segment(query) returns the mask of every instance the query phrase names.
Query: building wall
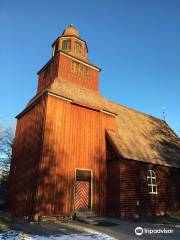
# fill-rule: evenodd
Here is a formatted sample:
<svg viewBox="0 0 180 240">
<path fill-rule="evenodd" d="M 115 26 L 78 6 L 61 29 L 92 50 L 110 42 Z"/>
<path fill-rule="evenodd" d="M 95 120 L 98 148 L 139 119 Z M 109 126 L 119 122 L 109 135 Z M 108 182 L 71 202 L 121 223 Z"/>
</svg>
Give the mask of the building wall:
<svg viewBox="0 0 180 240">
<path fill-rule="evenodd" d="M 59 59 L 59 54 L 57 54 L 57 55 L 53 57 L 53 58 L 47 65 L 39 74 L 38 84 L 37 93 L 41 92 L 43 90 L 49 86 L 58 75 Z"/>
<path fill-rule="evenodd" d="M 99 91 L 99 71 L 90 67 L 87 66 L 88 75 L 86 76 L 84 76 L 78 73 L 79 72 L 74 72 L 73 67 L 73 62 L 76 62 L 76 60 L 73 60 L 68 57 L 64 55 L 60 54 L 60 62 L 58 72 L 58 77 L 64 79 L 73 83 L 92 90 Z M 82 62 L 80 66 L 85 67 L 85 66 Z"/>
<path fill-rule="evenodd" d="M 48 95 L 29 111 L 19 118 L 17 125 L 16 134 L 13 149 L 13 155 L 8 183 L 7 200 L 7 208 L 13 213 L 19 215 L 37 216 L 54 214 L 65 215 L 73 214 L 74 210 L 75 168 L 86 169 L 91 169 L 93 174 L 92 185 L 92 209 L 97 213 L 101 215 L 131 217 L 136 215 L 155 214 L 161 214 L 167 211 L 175 211 L 180 210 L 180 192 L 179 188 L 180 182 L 179 176 L 180 170 L 173 168 L 136 161 L 119 158 L 106 138 L 105 133 L 105 129 L 115 130 L 115 120 L 113 116 L 89 108 L 73 102 L 66 101 L 54 96 Z M 148 168 L 154 170 L 157 178 L 158 195 L 153 195 L 148 193 L 146 176 Z"/>
<path fill-rule="evenodd" d="M 43 137 L 43 133 L 45 112 L 45 100 L 42 101 L 20 118 L 17 122 L 16 133 L 14 142 L 13 147 L 13 151 L 10 171 L 6 196 L 6 206 L 9 211 L 14 214 L 20 215 L 32 215 L 34 211 L 35 194 L 37 185 L 37 181 L 38 169 L 41 156 L 41 150 Z"/>
<path fill-rule="evenodd" d="M 148 215 L 162 215 L 169 211 L 175 211 L 180 210 L 180 192 L 179 188 L 180 182 L 180 169 L 173 168 L 169 167 L 146 163 L 137 161 L 125 159 L 119 159 L 115 156 L 110 159 L 109 157 L 108 166 L 109 171 L 108 178 L 108 198 L 107 203 L 108 215 L 112 216 L 125 217 L 134 217 Z M 157 179 L 157 184 L 158 194 L 149 194 L 147 186 L 147 170 L 151 169 L 155 171 Z"/>
<path fill-rule="evenodd" d="M 92 198 L 93 204 L 93 209 L 97 212 L 101 212 L 105 211 L 105 199 L 102 197 L 105 193 L 105 179 L 106 175 L 104 170 L 106 169 L 105 162 L 106 158 L 105 141 L 105 128 L 109 128 L 113 129 L 115 124 L 114 117 L 103 113 L 79 106 L 52 96 L 48 96 L 47 104 L 46 125 L 45 129 L 42 159 L 40 169 L 39 186 L 38 190 L 36 211 L 38 215 L 47 214 L 71 214 L 74 210 L 74 197 L 75 175 L 75 168 L 92 169 L 93 173 L 93 194 Z"/>
<path fill-rule="evenodd" d="M 47 65 L 39 74 L 38 84 L 37 93 L 39 93 L 50 85 L 56 77 L 69 81 L 75 84 L 77 84 L 81 86 L 95 91 L 99 91 L 99 71 L 81 63 L 79 67 L 86 68 L 87 72 L 87 76 L 86 76 L 75 69 L 74 68 L 73 64 L 76 63 L 76 60 L 72 60 L 72 59 L 60 53 L 58 53 L 58 54 L 54 56 L 50 62 Z"/>
</svg>

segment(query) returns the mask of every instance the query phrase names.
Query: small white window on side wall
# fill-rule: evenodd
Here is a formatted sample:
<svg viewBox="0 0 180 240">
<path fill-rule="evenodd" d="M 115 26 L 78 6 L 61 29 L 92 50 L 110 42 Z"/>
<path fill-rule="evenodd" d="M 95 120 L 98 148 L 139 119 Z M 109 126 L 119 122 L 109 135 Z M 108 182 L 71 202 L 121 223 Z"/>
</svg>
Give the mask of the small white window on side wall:
<svg viewBox="0 0 180 240">
<path fill-rule="evenodd" d="M 147 173 L 147 178 L 148 190 L 149 194 L 157 194 L 157 188 L 156 175 L 154 171 L 152 170 L 148 170 Z"/>
</svg>

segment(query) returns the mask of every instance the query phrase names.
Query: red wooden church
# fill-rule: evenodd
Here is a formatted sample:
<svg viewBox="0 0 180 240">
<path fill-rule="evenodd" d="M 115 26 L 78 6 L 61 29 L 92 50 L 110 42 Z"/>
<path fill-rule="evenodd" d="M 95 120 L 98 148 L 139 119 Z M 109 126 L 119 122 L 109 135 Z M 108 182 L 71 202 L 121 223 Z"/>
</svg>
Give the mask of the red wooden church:
<svg viewBox="0 0 180 240">
<path fill-rule="evenodd" d="M 129 217 L 156 214 L 162 215 L 169 211 L 175 211 L 180 210 L 180 140 L 177 136 L 164 121 L 108 100 L 99 93 L 99 74 L 101 69 L 90 62 L 87 56 L 88 50 L 86 42 L 82 40 L 74 26 L 70 25 L 66 28 L 61 36 L 56 39 L 52 46 L 52 57 L 42 68 L 38 73 L 39 77 L 37 92 L 24 109 L 17 117 L 17 126 L 7 192 L 7 207 L 10 212 L 19 216 L 32 216 L 36 219 L 43 215 L 52 215 L 71 216 L 78 210 L 90 209 L 99 215 L 123 217 Z"/>
</svg>

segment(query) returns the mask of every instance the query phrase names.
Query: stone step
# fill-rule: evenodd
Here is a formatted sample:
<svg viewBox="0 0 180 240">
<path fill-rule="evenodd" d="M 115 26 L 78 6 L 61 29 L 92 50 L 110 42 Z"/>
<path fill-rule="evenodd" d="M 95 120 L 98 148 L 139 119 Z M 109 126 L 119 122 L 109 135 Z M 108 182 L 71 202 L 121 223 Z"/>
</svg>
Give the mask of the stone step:
<svg viewBox="0 0 180 240">
<path fill-rule="evenodd" d="M 43 215 L 45 216 L 41 216 L 39 220 L 39 222 L 46 224 L 54 223 L 67 222 L 71 220 L 72 220 L 72 216 L 68 216 L 54 215 L 49 216 L 47 215 Z"/>
<path fill-rule="evenodd" d="M 83 214 L 86 215 L 98 215 L 93 211 L 88 210 L 86 211 L 76 211 L 76 214 L 83 215 Z"/>
<path fill-rule="evenodd" d="M 98 216 L 95 212 L 91 211 L 87 210 L 89 211 L 76 211 L 76 218 L 75 216 L 76 220 L 78 220 L 84 222 L 88 224 L 94 225 L 98 223 L 98 221 L 101 221 L 102 219 L 102 218 Z"/>
<path fill-rule="evenodd" d="M 77 220 L 91 225 L 95 225 L 102 221 L 103 221 L 103 219 L 99 217 L 94 217 L 96 218 L 78 218 Z"/>
<path fill-rule="evenodd" d="M 77 218 L 78 217 L 88 218 L 97 217 L 97 214 L 95 212 L 91 211 L 84 212 L 83 210 L 83 212 L 79 211 L 77 211 L 76 214 Z"/>
<path fill-rule="evenodd" d="M 85 213 L 81 214 L 83 213 L 78 214 L 80 213 L 76 213 L 76 216 L 81 217 L 86 217 L 90 218 L 93 217 L 97 217 L 97 214 L 93 213 L 83 214 Z"/>
</svg>

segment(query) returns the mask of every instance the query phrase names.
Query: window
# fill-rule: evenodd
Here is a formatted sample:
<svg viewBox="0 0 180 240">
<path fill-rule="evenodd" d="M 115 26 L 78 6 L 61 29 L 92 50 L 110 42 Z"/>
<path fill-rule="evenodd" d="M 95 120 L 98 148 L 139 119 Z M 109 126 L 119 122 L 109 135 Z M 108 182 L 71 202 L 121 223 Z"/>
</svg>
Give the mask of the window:
<svg viewBox="0 0 180 240">
<path fill-rule="evenodd" d="M 84 75 L 86 78 L 89 74 L 89 70 L 88 67 L 85 66 L 84 69 Z"/>
<path fill-rule="evenodd" d="M 66 51 L 70 50 L 71 45 L 71 41 L 69 40 L 64 40 L 62 43 L 62 50 Z"/>
<path fill-rule="evenodd" d="M 76 72 L 79 76 L 80 72 L 80 63 L 76 63 L 75 73 Z"/>
<path fill-rule="evenodd" d="M 150 194 L 157 194 L 157 189 L 156 176 L 155 172 L 152 170 L 148 170 L 147 173 L 147 177 L 148 191 Z"/>
<path fill-rule="evenodd" d="M 81 43 L 77 42 L 75 42 L 75 51 L 77 54 L 81 54 L 82 48 L 82 47 Z"/>
<path fill-rule="evenodd" d="M 87 66 L 84 66 L 84 65 L 74 61 L 72 61 L 71 70 L 72 73 L 75 73 L 79 75 L 84 77 L 88 77 L 89 73 L 88 69 L 89 70 Z"/>
</svg>

